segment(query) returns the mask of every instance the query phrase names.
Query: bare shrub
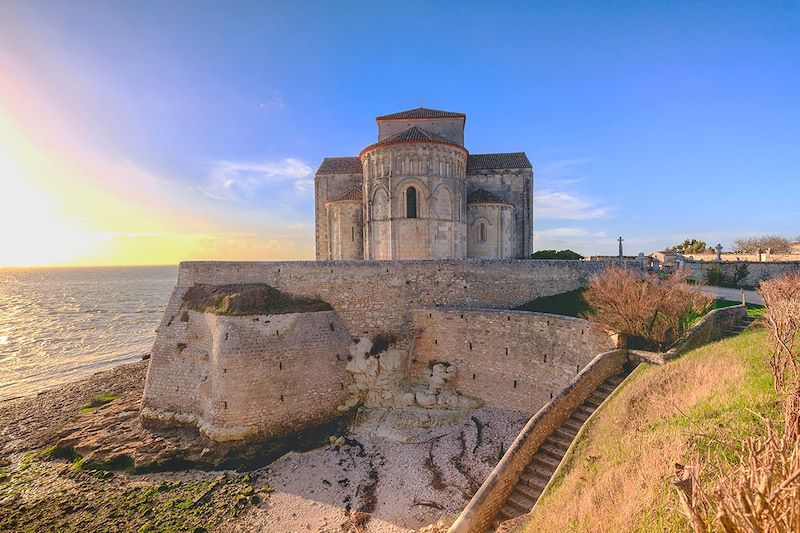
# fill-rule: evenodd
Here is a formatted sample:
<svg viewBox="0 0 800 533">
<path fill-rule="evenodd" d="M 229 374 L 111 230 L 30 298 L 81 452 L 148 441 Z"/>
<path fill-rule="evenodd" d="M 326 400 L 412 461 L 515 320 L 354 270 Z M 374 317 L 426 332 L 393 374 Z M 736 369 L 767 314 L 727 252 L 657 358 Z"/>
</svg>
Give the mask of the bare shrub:
<svg viewBox="0 0 800 533">
<path fill-rule="evenodd" d="M 755 253 L 759 250 L 763 251 L 770 250 L 771 253 L 781 254 L 782 253 L 789 253 L 791 249 L 791 242 L 787 239 L 783 237 L 775 235 L 761 235 L 763 236 L 745 237 L 734 240 L 734 244 L 738 252 L 747 253 Z"/>
<path fill-rule="evenodd" d="M 800 451 L 795 440 L 787 433 L 780 435 L 768 422 L 766 436 L 746 439 L 737 454 L 739 466 L 733 474 L 724 480 L 713 493 L 704 488 L 698 468 L 676 465 L 676 478 L 672 481 L 679 494 L 684 512 L 689 519 L 695 532 L 702 533 L 714 530 L 720 530 L 726 533 L 786 533 L 800 531 Z"/>
<path fill-rule="evenodd" d="M 770 365 L 774 380 L 775 389 L 782 397 L 787 435 L 796 439 L 800 437 L 800 343 L 797 338 L 800 333 L 800 272 L 761 282 L 758 290 L 765 302 L 767 310 L 763 320 L 770 333 L 771 344 Z"/>
<path fill-rule="evenodd" d="M 588 318 L 617 333 L 644 339 L 663 351 L 683 335 L 694 317 L 706 311 L 714 299 L 689 285 L 684 274 L 680 271 L 663 280 L 654 275 L 640 273 L 620 267 L 611 267 L 592 277 L 584 296 L 591 309 Z"/>
</svg>

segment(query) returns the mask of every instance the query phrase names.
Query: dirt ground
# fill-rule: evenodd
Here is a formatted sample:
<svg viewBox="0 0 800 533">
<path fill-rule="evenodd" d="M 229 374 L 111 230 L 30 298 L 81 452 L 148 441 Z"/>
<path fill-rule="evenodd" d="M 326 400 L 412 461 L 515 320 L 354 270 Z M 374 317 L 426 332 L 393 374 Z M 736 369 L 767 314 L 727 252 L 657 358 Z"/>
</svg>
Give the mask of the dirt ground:
<svg viewBox="0 0 800 533">
<path fill-rule="evenodd" d="M 64 531 L 69 530 L 180 531 L 242 531 L 399 532 L 414 531 L 443 519 L 445 523 L 461 511 L 526 421 L 528 415 L 515 411 L 483 408 L 463 415 L 448 427 L 415 432 L 408 442 L 382 437 L 378 429 L 392 414 L 375 409 L 362 414 L 347 434 L 333 436 L 345 439 L 307 452 L 289 452 L 266 466 L 249 472 L 186 470 L 134 475 L 123 471 L 87 468 L 78 458 L 58 456 L 51 447 L 63 428 L 95 413 L 80 412 L 98 394 L 111 394 L 123 399 L 142 394 L 146 361 L 103 371 L 84 381 L 34 396 L 0 403 L 0 530 Z M 112 409 L 115 400 L 97 410 Z"/>
</svg>

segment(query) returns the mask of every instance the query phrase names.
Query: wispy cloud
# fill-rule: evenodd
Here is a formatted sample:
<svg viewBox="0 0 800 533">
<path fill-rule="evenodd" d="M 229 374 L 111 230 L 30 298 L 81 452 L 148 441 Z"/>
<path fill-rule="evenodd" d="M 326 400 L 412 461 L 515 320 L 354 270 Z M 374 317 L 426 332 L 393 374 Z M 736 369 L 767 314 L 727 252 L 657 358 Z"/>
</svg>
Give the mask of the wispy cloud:
<svg viewBox="0 0 800 533">
<path fill-rule="evenodd" d="M 602 218 L 607 216 L 613 211 L 610 207 L 602 205 L 602 201 L 582 195 L 574 190 L 576 184 L 584 180 L 584 173 L 583 166 L 594 160 L 590 158 L 574 158 L 546 161 L 538 164 L 536 168 L 536 182 L 542 186 L 536 189 L 534 195 L 534 216 L 536 220 L 588 220 Z"/>
<path fill-rule="evenodd" d="M 582 165 L 592 162 L 593 158 L 574 158 L 572 159 L 564 159 L 547 161 L 536 164 L 536 171 L 537 177 L 550 180 L 557 179 L 567 179 L 574 180 Z"/>
<path fill-rule="evenodd" d="M 287 158 L 279 161 L 221 161 L 214 163 L 207 182 L 197 188 L 203 193 L 213 199 L 239 201 L 252 198 L 261 190 L 267 187 L 284 186 L 291 186 L 295 192 L 304 195 L 313 190 L 312 168 L 301 160 L 293 158 Z"/>
<path fill-rule="evenodd" d="M 285 107 L 285 103 L 282 95 L 278 90 L 274 90 L 271 97 L 265 100 L 258 103 L 258 108 L 262 110 L 273 111 L 282 111 Z"/>
<path fill-rule="evenodd" d="M 612 212 L 611 208 L 600 205 L 595 201 L 562 191 L 551 189 L 535 190 L 534 199 L 534 217 L 539 220 L 586 220 L 606 217 Z"/>
<path fill-rule="evenodd" d="M 596 237 L 601 238 L 607 235 L 605 231 L 592 231 L 586 228 L 576 227 L 558 227 L 534 231 L 536 237 L 549 238 L 564 238 L 587 237 Z"/>
</svg>

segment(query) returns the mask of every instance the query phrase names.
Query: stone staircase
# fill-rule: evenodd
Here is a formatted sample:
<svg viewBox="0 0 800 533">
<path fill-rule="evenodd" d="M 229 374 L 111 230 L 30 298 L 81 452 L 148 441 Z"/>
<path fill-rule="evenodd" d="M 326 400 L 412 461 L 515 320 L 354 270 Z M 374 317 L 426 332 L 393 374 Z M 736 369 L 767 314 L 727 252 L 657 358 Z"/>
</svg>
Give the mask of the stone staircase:
<svg viewBox="0 0 800 533">
<path fill-rule="evenodd" d="M 751 324 L 757 320 L 757 317 L 745 316 L 738 322 L 729 328 L 725 333 L 725 337 L 735 336 L 749 328 Z"/>
<path fill-rule="evenodd" d="M 494 532 L 501 523 L 529 512 L 549 481 L 581 427 L 588 418 L 625 378 L 628 373 L 621 373 L 608 379 L 599 385 L 591 395 L 557 428 L 543 442 L 521 475 L 517 484 L 498 513 L 493 525 L 487 532 Z"/>
</svg>

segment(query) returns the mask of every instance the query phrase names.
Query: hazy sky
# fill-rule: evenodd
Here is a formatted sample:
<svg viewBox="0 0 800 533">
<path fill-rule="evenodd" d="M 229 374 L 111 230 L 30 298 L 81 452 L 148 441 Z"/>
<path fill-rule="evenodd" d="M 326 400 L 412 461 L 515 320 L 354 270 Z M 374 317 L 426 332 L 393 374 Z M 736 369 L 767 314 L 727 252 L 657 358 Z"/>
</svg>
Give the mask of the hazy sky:
<svg viewBox="0 0 800 533">
<path fill-rule="evenodd" d="M 313 259 L 313 173 L 324 156 L 354 155 L 377 138 L 374 116 L 423 105 L 467 113 L 466 147 L 473 153 L 526 150 L 535 170 L 535 248 L 571 248 L 584 253 L 616 253 L 616 236 L 626 237 L 626 252 L 652 251 L 692 237 L 728 247 L 737 236 L 766 232 L 795 237 L 800 225 L 800 2 L 516 2 L 143 2 L 1 0 L 0 17 L 0 265 L 173 263 L 183 259 Z"/>
</svg>

